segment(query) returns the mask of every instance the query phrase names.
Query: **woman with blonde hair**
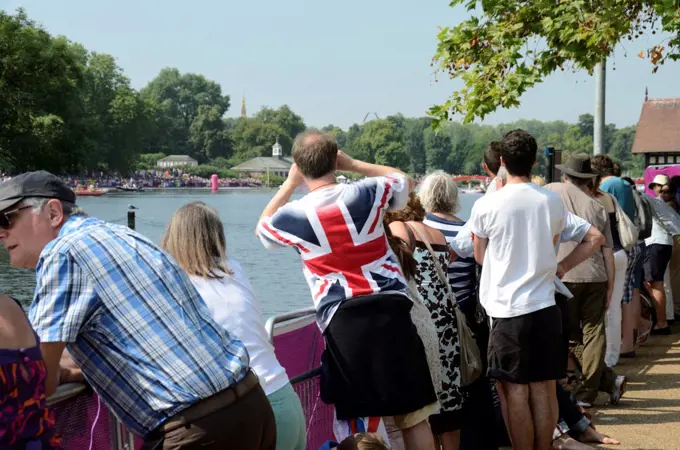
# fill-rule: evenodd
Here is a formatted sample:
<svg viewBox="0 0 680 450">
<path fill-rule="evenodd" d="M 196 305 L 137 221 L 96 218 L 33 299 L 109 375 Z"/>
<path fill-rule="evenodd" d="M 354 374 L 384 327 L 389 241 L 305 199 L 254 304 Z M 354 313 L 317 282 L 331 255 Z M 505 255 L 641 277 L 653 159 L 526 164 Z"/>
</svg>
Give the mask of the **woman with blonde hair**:
<svg viewBox="0 0 680 450">
<path fill-rule="evenodd" d="M 246 347 L 250 358 L 250 365 L 259 378 L 274 411 L 276 423 L 276 448 L 287 450 L 304 450 L 306 446 L 306 424 L 299 398 L 292 388 L 285 370 L 276 359 L 273 346 L 269 343 L 257 298 L 243 269 L 237 260 L 227 256 L 224 228 L 216 211 L 202 202 L 192 202 L 182 207 L 174 213 L 161 242 L 162 247 L 171 254 L 189 276 L 197 290 L 206 303 L 214 319 L 230 333 L 241 340 Z"/>
</svg>

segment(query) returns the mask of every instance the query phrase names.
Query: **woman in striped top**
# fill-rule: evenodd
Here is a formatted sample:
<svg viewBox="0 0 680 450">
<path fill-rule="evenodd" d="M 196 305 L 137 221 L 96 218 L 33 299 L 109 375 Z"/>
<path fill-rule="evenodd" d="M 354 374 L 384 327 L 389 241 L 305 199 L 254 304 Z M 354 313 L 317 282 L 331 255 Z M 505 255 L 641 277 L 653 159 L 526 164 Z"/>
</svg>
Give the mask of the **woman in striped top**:
<svg viewBox="0 0 680 450">
<path fill-rule="evenodd" d="M 461 437 L 461 449 L 496 450 L 502 439 L 494 429 L 494 424 L 497 420 L 494 405 L 490 382 L 487 377 L 482 377 L 474 383 L 466 388 L 467 394 L 462 410 Z M 458 189 L 451 176 L 442 171 L 437 171 L 427 176 L 422 182 L 418 194 L 427 214 L 423 223 L 442 232 L 450 246 L 465 222 L 455 215 L 460 207 Z M 467 321 L 475 335 L 476 341 L 482 355 L 486 355 L 489 331 L 486 320 L 478 320 L 478 313 L 477 280 L 477 267 L 473 257 L 465 258 L 459 257 L 448 263 L 449 282 L 461 309 L 467 317 Z"/>
<path fill-rule="evenodd" d="M 429 175 L 423 180 L 418 194 L 427 214 L 423 223 L 442 232 L 450 245 L 466 222 L 454 215 L 460 209 L 458 188 L 449 175 L 442 171 L 438 171 Z M 476 264 L 473 258 L 457 258 L 448 265 L 448 276 L 451 287 L 461 308 L 467 314 L 471 311 L 474 316 L 476 295 Z"/>
</svg>

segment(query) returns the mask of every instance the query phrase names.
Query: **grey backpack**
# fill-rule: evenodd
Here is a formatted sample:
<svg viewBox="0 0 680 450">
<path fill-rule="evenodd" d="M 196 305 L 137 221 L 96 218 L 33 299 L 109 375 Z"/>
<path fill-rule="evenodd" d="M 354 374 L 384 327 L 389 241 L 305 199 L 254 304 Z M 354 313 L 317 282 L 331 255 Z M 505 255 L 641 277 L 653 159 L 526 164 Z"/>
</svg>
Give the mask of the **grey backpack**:
<svg viewBox="0 0 680 450">
<path fill-rule="evenodd" d="M 635 222 L 639 232 L 638 240 L 643 240 L 651 236 L 653 216 L 653 208 L 648 199 L 647 196 L 641 193 L 633 186 L 633 195 L 635 202 L 637 212 Z"/>
</svg>

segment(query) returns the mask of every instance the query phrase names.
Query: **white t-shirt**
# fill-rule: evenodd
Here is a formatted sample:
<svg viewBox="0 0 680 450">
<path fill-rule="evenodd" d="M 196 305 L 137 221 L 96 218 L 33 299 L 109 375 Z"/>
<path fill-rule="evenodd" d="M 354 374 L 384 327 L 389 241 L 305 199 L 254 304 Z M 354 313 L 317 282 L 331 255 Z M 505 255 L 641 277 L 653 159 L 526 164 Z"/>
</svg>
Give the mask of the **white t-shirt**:
<svg viewBox="0 0 680 450">
<path fill-rule="evenodd" d="M 234 275 L 219 274 L 225 276 L 221 279 L 210 279 L 197 276 L 190 276 L 191 280 L 199 293 L 206 303 L 215 321 L 230 333 L 242 341 L 246 348 L 250 357 L 250 365 L 258 377 L 267 396 L 288 385 L 289 380 L 285 370 L 278 361 L 275 355 L 273 346 L 269 343 L 261 313 L 260 306 L 249 281 L 241 265 L 234 258 L 228 258 L 227 263 Z"/>
<path fill-rule="evenodd" d="M 483 266 L 480 285 L 480 300 L 490 317 L 506 318 L 524 315 L 555 305 L 555 275 L 557 266 L 556 247 L 553 238 L 562 234 L 565 220 L 565 209 L 560 196 L 531 183 L 507 184 L 503 189 L 480 199 L 474 204 L 469 222 L 472 233 L 479 237 L 489 239 Z"/>
</svg>

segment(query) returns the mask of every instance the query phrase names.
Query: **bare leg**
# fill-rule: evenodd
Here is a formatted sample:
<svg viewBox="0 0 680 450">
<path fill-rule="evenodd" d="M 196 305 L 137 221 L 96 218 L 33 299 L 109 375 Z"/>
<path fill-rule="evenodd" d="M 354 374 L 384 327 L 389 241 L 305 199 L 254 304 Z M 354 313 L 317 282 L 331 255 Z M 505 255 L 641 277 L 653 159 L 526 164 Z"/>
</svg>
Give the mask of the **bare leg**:
<svg viewBox="0 0 680 450">
<path fill-rule="evenodd" d="M 460 430 L 456 430 L 458 431 L 444 433 L 439 437 L 441 444 L 443 450 L 458 450 L 460 446 Z"/>
<path fill-rule="evenodd" d="M 509 424 L 507 419 L 508 415 L 508 403 L 507 396 L 503 388 L 503 384 L 498 380 L 496 383 L 496 388 L 499 398 L 500 402 L 501 412 L 506 429 L 509 435 L 510 431 Z"/>
<path fill-rule="evenodd" d="M 402 434 L 405 448 L 407 450 L 435 449 L 435 442 L 428 422 L 425 420 L 410 428 L 402 430 Z"/>
<path fill-rule="evenodd" d="M 556 386 L 554 380 L 531 383 L 529 388 L 531 411 L 531 415 L 533 419 L 534 433 L 534 447 L 536 450 L 549 449 L 553 438 L 553 431 L 557 423 L 558 417 L 558 406 L 556 394 Z"/>
<path fill-rule="evenodd" d="M 628 353 L 634 351 L 635 347 L 634 336 L 637 323 L 637 319 L 640 313 L 638 309 L 636 316 L 636 309 L 632 299 L 631 302 L 627 304 L 622 304 L 622 338 L 621 353 Z"/>
<path fill-rule="evenodd" d="M 651 294 L 653 298 L 657 319 L 655 328 L 665 328 L 668 326 L 666 316 L 666 298 L 663 281 L 654 281 L 650 282 Z"/>
<path fill-rule="evenodd" d="M 507 406 L 504 410 L 504 417 L 512 444 L 513 450 L 534 450 L 534 425 L 532 419 L 532 413 L 530 405 L 530 398 L 529 385 L 524 385 L 501 381 L 500 383 L 507 402 Z M 548 449 L 552 440 L 552 430 L 557 422 L 557 416 L 549 433 L 550 437 L 545 447 L 537 448 L 537 450 Z M 552 388 L 552 394 L 555 398 L 555 386 L 553 381 Z"/>
</svg>

